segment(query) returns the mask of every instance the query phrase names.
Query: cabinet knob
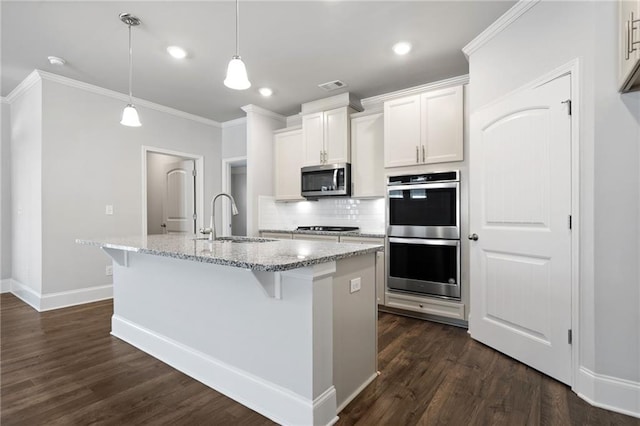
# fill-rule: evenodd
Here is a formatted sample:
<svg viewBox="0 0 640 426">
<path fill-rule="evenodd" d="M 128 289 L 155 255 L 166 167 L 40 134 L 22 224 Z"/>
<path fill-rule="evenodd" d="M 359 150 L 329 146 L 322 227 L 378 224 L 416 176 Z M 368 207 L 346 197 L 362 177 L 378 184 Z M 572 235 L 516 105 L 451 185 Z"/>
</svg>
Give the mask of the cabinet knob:
<svg viewBox="0 0 640 426">
<path fill-rule="evenodd" d="M 419 148 L 420 147 L 416 146 L 416 163 L 419 163 Z"/>
</svg>

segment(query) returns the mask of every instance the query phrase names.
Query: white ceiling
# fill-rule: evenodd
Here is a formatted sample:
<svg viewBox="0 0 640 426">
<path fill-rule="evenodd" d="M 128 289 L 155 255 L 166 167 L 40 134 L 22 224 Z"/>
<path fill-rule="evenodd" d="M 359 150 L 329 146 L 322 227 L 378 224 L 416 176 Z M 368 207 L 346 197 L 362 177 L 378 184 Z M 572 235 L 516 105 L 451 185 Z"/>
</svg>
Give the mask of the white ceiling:
<svg viewBox="0 0 640 426">
<path fill-rule="evenodd" d="M 299 113 L 301 103 L 348 91 L 360 99 L 467 73 L 469 65 L 460 49 L 513 5 L 515 1 L 286 1 L 240 1 L 240 53 L 246 64 L 253 87 L 245 91 L 234 91 L 223 86 L 227 64 L 234 52 L 234 1 L 23 1 L 1 1 L 1 95 L 6 96 L 34 69 L 44 70 L 123 93 L 128 93 L 127 26 L 118 19 L 119 12 L 129 12 L 141 19 L 142 25 L 133 28 L 134 72 L 133 96 L 221 122 L 244 116 L 240 106 L 254 104 L 285 115 Z M 400 39 L 413 43 L 413 51 L 405 57 L 394 56 L 390 47 Z M 187 49 L 189 57 L 181 62 L 171 58 L 165 50 L 168 45 L 178 45 Z M 316 85 L 336 79 L 344 81 L 349 88 L 326 93 Z M 51 66 L 46 59 L 51 55 L 63 57 L 68 63 L 63 67 Z M 273 87 L 274 95 L 269 99 L 259 96 L 257 89 L 263 86 Z"/>
</svg>

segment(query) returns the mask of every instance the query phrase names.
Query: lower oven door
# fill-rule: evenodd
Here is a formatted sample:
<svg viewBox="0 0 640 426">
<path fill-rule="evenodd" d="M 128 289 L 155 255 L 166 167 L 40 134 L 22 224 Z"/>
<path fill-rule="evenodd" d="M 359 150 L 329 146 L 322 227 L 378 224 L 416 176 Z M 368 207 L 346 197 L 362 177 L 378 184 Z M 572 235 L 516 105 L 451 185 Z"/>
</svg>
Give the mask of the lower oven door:
<svg viewBox="0 0 640 426">
<path fill-rule="evenodd" d="M 388 237 L 387 266 L 388 276 L 387 285 L 390 291 L 400 291 L 432 296 L 460 299 L 461 294 L 460 283 L 460 240 L 401 238 Z"/>
</svg>

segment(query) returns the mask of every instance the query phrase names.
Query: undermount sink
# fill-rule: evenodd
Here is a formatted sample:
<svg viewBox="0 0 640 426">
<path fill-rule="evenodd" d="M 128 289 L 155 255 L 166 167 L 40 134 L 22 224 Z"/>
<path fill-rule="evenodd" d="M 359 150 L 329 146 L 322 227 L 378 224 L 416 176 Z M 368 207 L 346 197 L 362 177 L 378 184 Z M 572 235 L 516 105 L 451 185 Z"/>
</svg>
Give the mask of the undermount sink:
<svg viewBox="0 0 640 426">
<path fill-rule="evenodd" d="M 260 238 L 246 237 L 234 236 L 229 237 L 219 237 L 215 239 L 215 242 L 221 242 L 242 243 L 261 243 L 277 241 L 276 239 Z M 209 240 L 209 237 L 198 237 L 193 240 Z"/>
</svg>

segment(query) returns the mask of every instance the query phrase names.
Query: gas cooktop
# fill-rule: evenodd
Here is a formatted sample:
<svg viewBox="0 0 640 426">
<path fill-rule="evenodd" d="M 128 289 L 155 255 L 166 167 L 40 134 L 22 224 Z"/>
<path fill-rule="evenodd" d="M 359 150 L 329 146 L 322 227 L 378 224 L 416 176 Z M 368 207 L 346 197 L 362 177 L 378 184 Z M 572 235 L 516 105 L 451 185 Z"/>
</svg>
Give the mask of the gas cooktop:
<svg viewBox="0 0 640 426">
<path fill-rule="evenodd" d="M 314 231 L 337 232 L 349 232 L 358 231 L 360 227 L 352 227 L 330 226 L 299 226 L 296 231 Z"/>
</svg>

